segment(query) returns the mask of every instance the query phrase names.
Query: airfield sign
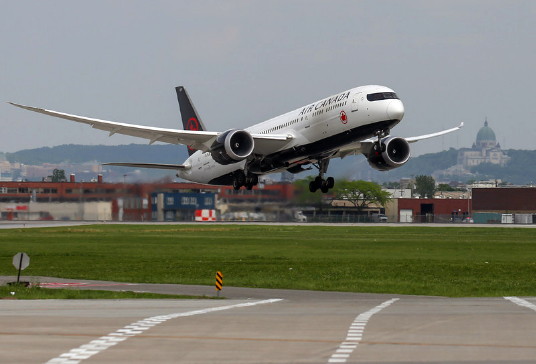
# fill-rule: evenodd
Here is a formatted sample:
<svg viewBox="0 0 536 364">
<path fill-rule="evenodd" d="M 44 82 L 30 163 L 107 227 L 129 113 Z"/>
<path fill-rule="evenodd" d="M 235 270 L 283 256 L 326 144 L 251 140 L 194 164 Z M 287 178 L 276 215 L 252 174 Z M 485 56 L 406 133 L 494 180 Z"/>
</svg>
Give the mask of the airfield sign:
<svg viewBox="0 0 536 364">
<path fill-rule="evenodd" d="M 13 264 L 15 268 L 19 270 L 23 270 L 27 268 L 29 266 L 30 260 L 29 256 L 25 253 L 20 253 L 19 251 L 13 258 Z"/>
<path fill-rule="evenodd" d="M 17 283 L 21 282 L 20 281 L 20 275 L 21 271 L 28 267 L 30 262 L 30 258 L 27 254 L 23 252 L 18 252 L 13 258 L 13 264 L 18 271 Z"/>
</svg>

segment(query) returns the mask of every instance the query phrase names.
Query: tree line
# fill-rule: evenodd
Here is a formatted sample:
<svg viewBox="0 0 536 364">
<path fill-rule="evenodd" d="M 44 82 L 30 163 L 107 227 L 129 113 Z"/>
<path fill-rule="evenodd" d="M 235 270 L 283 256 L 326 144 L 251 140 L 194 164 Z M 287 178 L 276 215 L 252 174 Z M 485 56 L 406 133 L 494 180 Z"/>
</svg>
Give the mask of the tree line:
<svg viewBox="0 0 536 364">
<path fill-rule="evenodd" d="M 385 207 L 387 203 L 391 200 L 391 195 L 383 188 L 400 188 L 400 183 L 387 183 L 383 186 L 374 182 L 359 180 L 348 180 L 342 179 L 337 181 L 329 196 L 330 200 L 344 200 L 350 202 L 357 210 L 362 211 L 372 205 Z M 415 177 L 415 181 L 412 189 L 413 193 L 418 195 L 423 198 L 433 198 L 436 191 L 456 191 L 456 189 L 447 184 L 441 184 L 437 185 L 433 177 L 425 175 L 420 175 Z M 314 179 L 313 175 L 308 177 L 294 182 L 297 193 L 295 202 L 300 205 L 321 205 L 326 198 L 324 194 L 313 193 L 309 192 L 309 182 Z"/>
</svg>

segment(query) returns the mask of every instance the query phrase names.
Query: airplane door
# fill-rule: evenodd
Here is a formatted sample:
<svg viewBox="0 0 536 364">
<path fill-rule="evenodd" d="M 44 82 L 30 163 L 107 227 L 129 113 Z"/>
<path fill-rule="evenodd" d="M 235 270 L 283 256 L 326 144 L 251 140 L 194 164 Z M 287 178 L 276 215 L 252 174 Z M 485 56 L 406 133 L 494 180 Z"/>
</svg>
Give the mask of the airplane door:
<svg viewBox="0 0 536 364">
<path fill-rule="evenodd" d="M 361 92 L 354 94 L 352 99 L 351 106 L 351 111 L 354 112 L 360 111 L 364 102 L 364 97 L 365 95 Z"/>
</svg>

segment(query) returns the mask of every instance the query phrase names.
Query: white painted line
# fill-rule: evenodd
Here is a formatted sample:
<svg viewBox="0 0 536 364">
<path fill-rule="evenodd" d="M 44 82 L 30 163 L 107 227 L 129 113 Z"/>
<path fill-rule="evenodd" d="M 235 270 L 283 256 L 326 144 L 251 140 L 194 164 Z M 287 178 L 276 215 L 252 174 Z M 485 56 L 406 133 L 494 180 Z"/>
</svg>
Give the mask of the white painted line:
<svg viewBox="0 0 536 364">
<path fill-rule="evenodd" d="M 47 364 L 75 364 L 107 349 L 108 348 L 139 334 L 159 324 L 175 318 L 191 316 L 238 308 L 278 302 L 283 299 L 269 299 L 267 300 L 257 301 L 225 306 L 216 307 L 193 311 L 176 313 L 147 318 L 128 325 L 118 330 L 107 335 L 94 340 L 48 361 Z"/>
<path fill-rule="evenodd" d="M 375 314 L 399 300 L 399 298 L 393 298 L 373 308 L 368 311 L 357 316 L 351 325 L 347 333 L 347 337 L 345 339 L 339 346 L 334 354 L 329 358 L 328 363 L 345 363 L 362 339 L 362 336 L 366 325 L 371 317 Z"/>
<path fill-rule="evenodd" d="M 520 306 L 528 308 L 532 310 L 536 311 L 536 305 L 526 300 L 522 299 L 518 297 L 504 297 L 505 299 L 510 301 Z"/>
</svg>

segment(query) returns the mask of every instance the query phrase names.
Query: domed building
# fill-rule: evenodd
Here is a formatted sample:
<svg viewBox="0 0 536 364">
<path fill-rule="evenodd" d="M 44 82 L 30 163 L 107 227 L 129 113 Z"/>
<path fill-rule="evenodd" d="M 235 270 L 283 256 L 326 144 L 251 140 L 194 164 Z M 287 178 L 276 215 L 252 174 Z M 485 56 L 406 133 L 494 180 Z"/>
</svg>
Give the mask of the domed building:
<svg viewBox="0 0 536 364">
<path fill-rule="evenodd" d="M 496 141 L 496 137 L 494 132 L 488 125 L 487 118 L 483 126 L 478 132 L 476 138 L 476 142 L 473 146 L 473 150 L 475 148 L 492 148 L 498 146 L 498 144 Z"/>
<path fill-rule="evenodd" d="M 474 142 L 472 148 L 462 149 L 459 151 L 458 158 L 458 165 L 460 165 L 467 170 L 482 163 L 489 163 L 504 166 L 508 163 L 510 159 L 501 149 L 500 144 L 496 141 L 496 137 L 494 132 L 488 125 L 487 117 L 483 127 L 478 131 L 475 143 Z"/>
</svg>

